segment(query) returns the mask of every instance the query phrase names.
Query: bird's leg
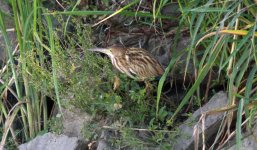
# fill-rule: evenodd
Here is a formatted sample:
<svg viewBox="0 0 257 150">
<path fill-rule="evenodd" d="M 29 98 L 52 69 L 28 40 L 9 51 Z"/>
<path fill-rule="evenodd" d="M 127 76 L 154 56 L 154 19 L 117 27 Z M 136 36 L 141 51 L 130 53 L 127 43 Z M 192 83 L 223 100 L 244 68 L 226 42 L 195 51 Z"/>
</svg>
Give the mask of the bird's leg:
<svg viewBox="0 0 257 150">
<path fill-rule="evenodd" d="M 152 90 L 152 86 L 150 82 L 151 81 L 145 80 L 144 82 L 145 84 L 146 96 L 150 96 Z"/>
<path fill-rule="evenodd" d="M 120 85 L 120 81 L 119 77 L 115 75 L 114 77 L 113 90 L 114 90 L 118 89 Z"/>
</svg>

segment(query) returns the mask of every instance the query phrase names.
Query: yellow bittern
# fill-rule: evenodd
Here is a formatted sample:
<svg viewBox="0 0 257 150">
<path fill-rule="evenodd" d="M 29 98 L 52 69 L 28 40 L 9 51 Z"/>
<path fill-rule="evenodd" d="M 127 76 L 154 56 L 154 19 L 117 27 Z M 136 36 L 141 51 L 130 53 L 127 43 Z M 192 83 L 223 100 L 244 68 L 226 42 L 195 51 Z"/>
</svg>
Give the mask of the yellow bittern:
<svg viewBox="0 0 257 150">
<path fill-rule="evenodd" d="M 116 46 L 114 47 L 102 48 L 98 48 L 88 49 L 91 51 L 95 51 L 103 53 L 109 56 L 114 67 L 121 72 L 132 78 L 137 80 L 144 81 L 147 79 L 155 77 L 159 77 L 163 75 L 164 70 L 163 68 L 157 60 L 147 51 L 141 48 L 132 48 L 120 47 Z"/>
</svg>

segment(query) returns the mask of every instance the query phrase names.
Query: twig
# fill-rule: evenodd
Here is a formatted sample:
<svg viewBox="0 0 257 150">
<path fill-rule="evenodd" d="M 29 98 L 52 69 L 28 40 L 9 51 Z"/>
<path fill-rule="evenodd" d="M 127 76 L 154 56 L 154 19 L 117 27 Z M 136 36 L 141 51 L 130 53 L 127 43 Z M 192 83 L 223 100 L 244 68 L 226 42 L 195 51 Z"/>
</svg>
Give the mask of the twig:
<svg viewBox="0 0 257 150">
<path fill-rule="evenodd" d="M 208 79 L 207 85 L 205 93 L 204 101 L 206 102 L 208 98 L 209 91 L 212 77 L 212 72 L 211 74 L 212 70 L 213 69 L 210 69 Z"/>
<path fill-rule="evenodd" d="M 9 28 L 11 29 L 6 29 L 7 32 L 12 32 L 16 30 L 13 28 Z M 0 35 L 2 33 L 0 30 Z"/>
<path fill-rule="evenodd" d="M 56 0 L 57 3 L 64 11 L 65 9 L 60 3 L 58 0 Z"/>
<path fill-rule="evenodd" d="M 217 149 L 221 149 L 232 137 L 236 134 L 236 131 L 233 131 L 229 136 L 228 134 L 228 138 L 224 141 L 225 142 L 221 144 Z M 249 118 L 245 120 L 241 125 L 242 126 L 246 124 L 249 119 Z"/>
<path fill-rule="evenodd" d="M 142 131 L 157 132 L 164 132 L 171 133 L 175 133 L 176 131 L 161 130 L 155 130 L 147 129 L 133 128 L 129 128 L 127 129 L 138 131 Z M 122 129 L 122 127 L 120 128 L 118 127 L 104 126 L 101 128 L 108 129 L 118 130 Z"/>
</svg>

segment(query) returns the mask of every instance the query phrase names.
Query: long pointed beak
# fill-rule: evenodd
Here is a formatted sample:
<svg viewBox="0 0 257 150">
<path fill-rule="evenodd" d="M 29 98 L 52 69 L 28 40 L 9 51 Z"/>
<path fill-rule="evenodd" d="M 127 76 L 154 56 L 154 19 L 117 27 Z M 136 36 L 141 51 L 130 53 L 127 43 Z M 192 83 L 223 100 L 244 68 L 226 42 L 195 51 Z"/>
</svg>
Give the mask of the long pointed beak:
<svg viewBox="0 0 257 150">
<path fill-rule="evenodd" d="M 92 51 L 100 52 L 105 54 L 110 55 L 112 54 L 110 49 L 108 48 L 92 48 L 87 50 Z"/>
</svg>

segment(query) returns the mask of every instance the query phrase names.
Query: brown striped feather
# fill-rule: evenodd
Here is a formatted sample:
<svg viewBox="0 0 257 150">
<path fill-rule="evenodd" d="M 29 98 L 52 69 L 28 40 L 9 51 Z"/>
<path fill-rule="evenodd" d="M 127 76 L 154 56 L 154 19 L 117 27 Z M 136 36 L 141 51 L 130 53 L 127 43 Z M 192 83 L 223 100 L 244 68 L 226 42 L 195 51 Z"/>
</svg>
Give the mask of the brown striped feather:
<svg viewBox="0 0 257 150">
<path fill-rule="evenodd" d="M 127 74 L 128 76 L 132 78 L 136 78 L 142 80 L 153 77 L 160 76 L 162 75 L 164 71 L 162 67 L 158 61 L 147 51 L 141 48 L 135 48 L 115 47 L 110 47 L 106 49 L 111 49 L 112 56 L 111 57 L 113 66 L 117 68 L 120 72 Z"/>
</svg>

